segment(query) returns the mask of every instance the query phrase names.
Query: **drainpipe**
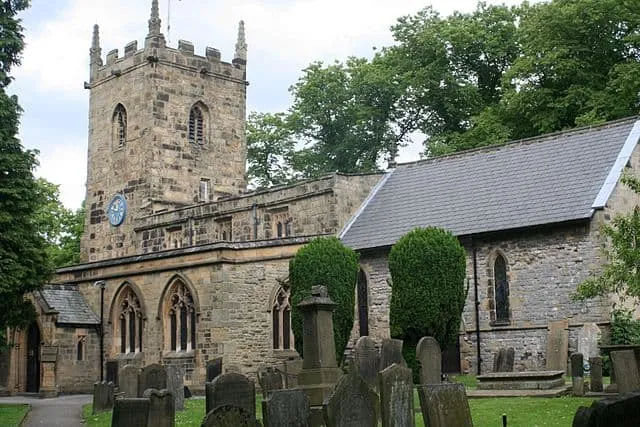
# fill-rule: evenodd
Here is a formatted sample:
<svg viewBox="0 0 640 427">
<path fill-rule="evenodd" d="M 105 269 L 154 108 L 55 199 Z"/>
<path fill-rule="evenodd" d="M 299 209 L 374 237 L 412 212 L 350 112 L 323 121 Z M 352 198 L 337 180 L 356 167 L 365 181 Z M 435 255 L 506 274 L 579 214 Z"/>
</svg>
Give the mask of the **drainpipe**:
<svg viewBox="0 0 640 427">
<path fill-rule="evenodd" d="M 101 293 L 100 294 L 100 324 L 98 328 L 98 332 L 100 340 L 99 342 L 100 354 L 100 381 L 103 382 L 104 380 L 104 294 L 106 286 L 106 282 L 103 280 L 99 280 L 94 283 L 94 286 L 100 286 Z"/>
<path fill-rule="evenodd" d="M 477 363 L 477 375 L 481 375 L 481 369 L 480 336 L 480 328 L 479 309 L 480 303 L 478 297 L 478 283 L 477 260 L 477 250 L 474 239 L 472 239 L 473 268 L 474 280 L 474 294 L 475 314 L 476 326 L 475 324 L 476 334 L 476 341 Z"/>
</svg>

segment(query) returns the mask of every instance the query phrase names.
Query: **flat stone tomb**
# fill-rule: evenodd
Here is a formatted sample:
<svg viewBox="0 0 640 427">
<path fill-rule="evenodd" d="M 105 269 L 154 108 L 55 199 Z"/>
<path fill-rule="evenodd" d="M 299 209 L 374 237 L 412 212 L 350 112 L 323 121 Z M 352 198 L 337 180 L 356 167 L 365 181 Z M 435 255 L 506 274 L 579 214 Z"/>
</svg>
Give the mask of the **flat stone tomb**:
<svg viewBox="0 0 640 427">
<path fill-rule="evenodd" d="M 487 374 L 478 376 L 478 389 L 489 390 L 547 390 L 563 386 L 564 384 L 564 371 L 560 370 L 552 371 L 511 372 L 500 372 Z"/>
</svg>

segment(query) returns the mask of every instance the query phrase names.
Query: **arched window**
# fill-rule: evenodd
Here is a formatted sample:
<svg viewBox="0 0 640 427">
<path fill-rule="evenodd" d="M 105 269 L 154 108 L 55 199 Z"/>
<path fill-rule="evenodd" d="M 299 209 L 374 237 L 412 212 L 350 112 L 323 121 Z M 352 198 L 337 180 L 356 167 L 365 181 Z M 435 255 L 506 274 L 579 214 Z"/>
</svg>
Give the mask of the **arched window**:
<svg viewBox="0 0 640 427">
<path fill-rule="evenodd" d="M 191 107 L 189 116 L 188 137 L 190 143 L 194 143 L 203 144 L 205 141 L 205 106 L 199 103 Z"/>
<path fill-rule="evenodd" d="M 176 280 L 170 287 L 166 295 L 165 302 L 165 310 L 167 322 L 165 326 L 165 332 L 166 336 L 165 345 L 169 351 L 182 352 L 187 352 L 195 349 L 196 341 L 196 311 L 193 297 L 187 286 L 180 280 Z"/>
<path fill-rule="evenodd" d="M 124 354 L 129 353 L 137 353 L 142 351 L 143 314 L 139 298 L 130 286 L 125 286 L 120 292 L 117 302 L 117 313 L 114 336 L 116 340 L 117 351 Z"/>
<path fill-rule="evenodd" d="M 280 287 L 273 302 L 272 309 L 273 348 L 276 349 L 288 350 L 293 348 L 294 339 L 291 327 L 291 313 L 290 292 L 289 288 Z"/>
<path fill-rule="evenodd" d="M 369 336 L 368 319 L 368 286 L 366 273 L 361 268 L 359 271 L 357 283 L 357 298 L 358 312 L 359 330 L 360 336 Z"/>
<path fill-rule="evenodd" d="M 77 361 L 84 361 L 86 356 L 85 352 L 86 340 L 86 335 L 82 335 L 84 336 L 80 336 L 77 338 L 76 353 L 77 357 Z"/>
<path fill-rule="evenodd" d="M 507 277 L 507 266 L 506 261 L 502 255 L 498 254 L 494 262 L 495 309 L 497 322 L 509 322 L 509 285 Z"/>
<path fill-rule="evenodd" d="M 121 148 L 125 146 L 127 135 L 127 115 L 126 110 L 122 104 L 118 104 L 115 109 L 112 120 L 113 122 L 113 128 L 114 146 L 117 148 Z"/>
</svg>

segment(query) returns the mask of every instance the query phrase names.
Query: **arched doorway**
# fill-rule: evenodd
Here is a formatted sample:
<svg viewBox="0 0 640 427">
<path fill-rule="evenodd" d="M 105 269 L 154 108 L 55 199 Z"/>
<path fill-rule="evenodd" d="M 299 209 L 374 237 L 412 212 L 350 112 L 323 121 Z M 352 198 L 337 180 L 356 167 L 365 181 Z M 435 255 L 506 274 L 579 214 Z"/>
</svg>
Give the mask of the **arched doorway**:
<svg viewBox="0 0 640 427">
<path fill-rule="evenodd" d="M 34 321 L 30 326 L 27 332 L 27 364 L 26 392 L 39 392 L 40 384 L 40 344 L 41 340 L 40 331 L 38 326 Z"/>
<path fill-rule="evenodd" d="M 359 330 L 360 336 L 369 336 L 368 317 L 368 287 L 367 278 L 365 273 L 361 268 L 358 275 L 357 286 L 357 300 L 358 310 Z"/>
</svg>

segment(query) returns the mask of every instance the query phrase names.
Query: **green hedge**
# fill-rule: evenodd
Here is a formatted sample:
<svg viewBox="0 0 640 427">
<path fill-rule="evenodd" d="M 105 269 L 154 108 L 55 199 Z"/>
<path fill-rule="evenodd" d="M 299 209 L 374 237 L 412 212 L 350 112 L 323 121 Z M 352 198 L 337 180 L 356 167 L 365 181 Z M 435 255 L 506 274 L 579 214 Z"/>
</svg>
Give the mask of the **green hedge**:
<svg viewBox="0 0 640 427">
<path fill-rule="evenodd" d="M 319 238 L 313 240 L 298 251 L 295 257 L 290 261 L 289 276 L 291 286 L 292 320 L 292 327 L 295 339 L 295 347 L 302 356 L 302 316 L 296 305 L 310 296 L 312 285 L 325 285 L 331 298 L 337 305 L 333 314 L 333 318 L 336 352 L 336 360 L 341 360 L 354 323 L 355 287 L 359 267 L 357 253 L 343 245 L 341 241 L 335 237 Z"/>
<path fill-rule="evenodd" d="M 464 282 L 466 274 L 466 266 L 465 251 L 455 236 L 443 229 L 430 227 L 428 228 L 417 228 L 406 234 L 392 247 L 389 257 L 389 265 L 392 281 L 392 291 L 390 309 L 390 319 L 391 337 L 404 340 L 403 349 L 404 357 L 417 375 L 417 364 L 415 360 L 415 351 L 417 343 L 422 336 L 433 336 L 444 350 L 457 339 L 466 296 Z"/>
</svg>

